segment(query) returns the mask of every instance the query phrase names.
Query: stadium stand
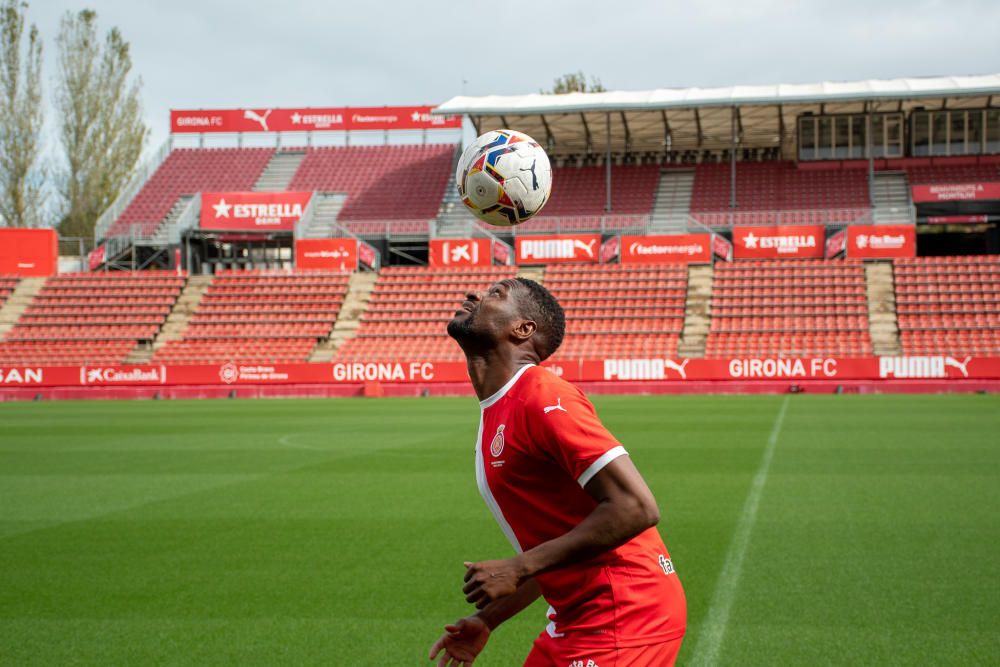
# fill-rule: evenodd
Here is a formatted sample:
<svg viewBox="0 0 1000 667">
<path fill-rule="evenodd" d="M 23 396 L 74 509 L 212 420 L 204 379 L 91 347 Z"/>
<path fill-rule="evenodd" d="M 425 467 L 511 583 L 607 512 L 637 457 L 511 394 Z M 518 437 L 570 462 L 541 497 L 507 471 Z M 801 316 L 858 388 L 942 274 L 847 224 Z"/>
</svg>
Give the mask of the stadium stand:
<svg viewBox="0 0 1000 667">
<path fill-rule="evenodd" d="M 249 191 L 266 167 L 274 152 L 273 148 L 216 148 L 212 149 L 174 149 L 145 184 L 109 229 L 105 236 L 127 235 L 133 228 L 137 236 L 147 236 L 152 234 L 180 197 L 206 191 Z"/>
<path fill-rule="evenodd" d="M 903 352 L 910 355 L 947 354 L 1000 355 L 1000 256 L 986 256 L 906 258 L 894 260 L 897 316 Z"/>
<path fill-rule="evenodd" d="M 778 212 L 782 212 L 780 222 L 784 224 L 841 223 L 853 221 L 864 216 L 870 207 L 867 173 L 863 169 L 817 168 L 798 168 L 794 162 L 740 162 L 737 166 L 736 186 L 738 209 L 730 212 L 730 164 L 700 164 L 696 167 L 691 202 L 691 214 L 705 225 L 765 225 L 779 222 Z"/>
<path fill-rule="evenodd" d="M 887 161 L 885 165 L 887 169 L 905 170 L 910 184 L 952 183 L 994 181 L 1000 178 L 1000 156 L 970 156 L 968 157 L 934 158 L 909 158 Z"/>
<path fill-rule="evenodd" d="M 333 192 L 345 192 L 348 196 L 337 220 L 352 232 L 360 234 L 385 233 L 385 221 L 392 221 L 391 232 L 428 234 L 427 223 L 437 216 L 452 167 L 456 146 L 451 144 L 405 145 L 322 147 L 310 148 L 289 186 L 289 190 Z"/>
<path fill-rule="evenodd" d="M 550 266 L 546 268 L 544 284 L 563 305 L 567 319 L 567 335 L 563 344 L 552 360 L 599 359 L 610 357 L 670 357 L 676 355 L 679 336 L 683 328 L 687 282 L 687 266 L 655 265 L 580 265 Z"/>
<path fill-rule="evenodd" d="M 611 168 L 613 215 L 605 216 L 606 199 L 606 168 L 598 166 L 575 167 L 571 166 L 553 167 L 553 182 L 558 184 L 541 213 L 531 222 L 531 231 L 579 230 L 601 229 L 601 217 L 605 215 L 604 229 L 628 228 L 644 225 L 653 208 L 660 171 L 657 165 L 632 166 L 628 165 L 618 165 Z"/>
<path fill-rule="evenodd" d="M 793 356 L 811 354 L 848 357 L 872 355 L 872 345 L 868 325 L 864 266 L 859 260 L 768 260 L 716 265 L 711 304 L 712 317 L 706 345 L 706 358 L 719 358 L 750 355 L 769 356 Z"/>
<path fill-rule="evenodd" d="M 375 283 L 369 303 L 363 315 L 355 337 L 346 341 L 336 352 L 335 361 L 453 360 L 458 361 L 465 359 L 460 350 L 445 332 L 446 324 L 461 304 L 467 290 L 478 285 L 484 289 L 495 281 L 515 276 L 515 267 L 496 266 L 460 268 L 412 267 L 384 267 Z"/>
<path fill-rule="evenodd" d="M 230 361 L 248 363 L 290 363 L 306 361 L 317 341 L 327 337 L 337 317 L 347 291 L 349 274 L 340 273 L 255 270 L 235 271 L 217 272 L 205 292 L 180 340 L 167 341 L 152 357 L 156 363 L 210 363 Z"/>
<path fill-rule="evenodd" d="M 11 364 L 20 363 L 53 364 L 120 363 L 139 342 L 151 342 L 166 319 L 184 284 L 186 278 L 173 272 L 145 271 L 139 273 L 120 272 L 71 274 L 50 277 L 0 345 L 0 363 Z"/>
</svg>

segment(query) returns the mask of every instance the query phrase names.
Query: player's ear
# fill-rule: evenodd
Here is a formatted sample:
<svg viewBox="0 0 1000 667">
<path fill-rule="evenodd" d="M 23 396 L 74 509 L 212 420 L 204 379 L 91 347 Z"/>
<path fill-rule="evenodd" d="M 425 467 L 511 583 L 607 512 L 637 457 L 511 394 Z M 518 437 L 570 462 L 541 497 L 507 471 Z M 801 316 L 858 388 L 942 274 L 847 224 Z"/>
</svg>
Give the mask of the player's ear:
<svg viewBox="0 0 1000 667">
<path fill-rule="evenodd" d="M 515 322 L 512 332 L 513 336 L 519 341 L 528 339 L 534 334 L 537 329 L 537 326 L 535 322 L 531 320 L 519 320 Z"/>
</svg>

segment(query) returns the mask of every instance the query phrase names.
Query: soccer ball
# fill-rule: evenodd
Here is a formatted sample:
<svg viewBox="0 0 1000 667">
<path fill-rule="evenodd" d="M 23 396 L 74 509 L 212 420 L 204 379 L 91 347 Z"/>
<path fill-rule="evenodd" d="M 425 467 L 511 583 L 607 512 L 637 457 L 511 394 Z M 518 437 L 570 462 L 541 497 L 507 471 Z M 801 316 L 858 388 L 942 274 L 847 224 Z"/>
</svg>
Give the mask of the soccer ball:
<svg viewBox="0 0 1000 667">
<path fill-rule="evenodd" d="M 552 175 L 548 157 L 543 148 L 528 135 L 507 128 L 484 133 L 465 149 L 459 161 L 456 174 L 458 192 L 465 206 L 482 221 L 495 226 L 513 226 L 521 224 L 539 212 L 548 200 L 551 193 Z"/>
</svg>

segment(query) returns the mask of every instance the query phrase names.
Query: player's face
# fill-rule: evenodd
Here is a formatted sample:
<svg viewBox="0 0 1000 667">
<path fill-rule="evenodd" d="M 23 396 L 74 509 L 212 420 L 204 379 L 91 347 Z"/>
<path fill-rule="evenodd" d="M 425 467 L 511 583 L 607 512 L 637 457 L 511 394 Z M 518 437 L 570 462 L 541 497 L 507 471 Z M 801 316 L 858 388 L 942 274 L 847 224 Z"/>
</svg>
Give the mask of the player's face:
<svg viewBox="0 0 1000 667">
<path fill-rule="evenodd" d="M 517 283 L 512 280 L 504 280 L 493 284 L 484 292 L 470 291 L 448 325 L 447 332 L 459 342 L 476 339 L 484 341 L 497 341 L 507 334 L 512 323 L 520 317 L 516 296 Z"/>
</svg>

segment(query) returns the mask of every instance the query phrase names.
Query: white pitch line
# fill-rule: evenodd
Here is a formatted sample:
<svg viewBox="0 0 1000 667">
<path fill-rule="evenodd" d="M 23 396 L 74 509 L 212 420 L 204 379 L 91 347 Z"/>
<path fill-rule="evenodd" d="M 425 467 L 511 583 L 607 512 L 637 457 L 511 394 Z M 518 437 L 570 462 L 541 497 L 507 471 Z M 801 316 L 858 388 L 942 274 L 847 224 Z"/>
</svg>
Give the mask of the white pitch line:
<svg viewBox="0 0 1000 667">
<path fill-rule="evenodd" d="M 789 400 L 787 394 L 780 407 L 758 468 L 745 501 L 742 513 L 717 582 L 713 596 L 699 640 L 695 647 L 695 651 L 689 664 L 693 666 L 712 666 L 716 664 L 725 633 L 729 615 L 738 586 L 745 557 L 763 489 L 766 483 L 775 448 L 781 431 Z"/>
</svg>

